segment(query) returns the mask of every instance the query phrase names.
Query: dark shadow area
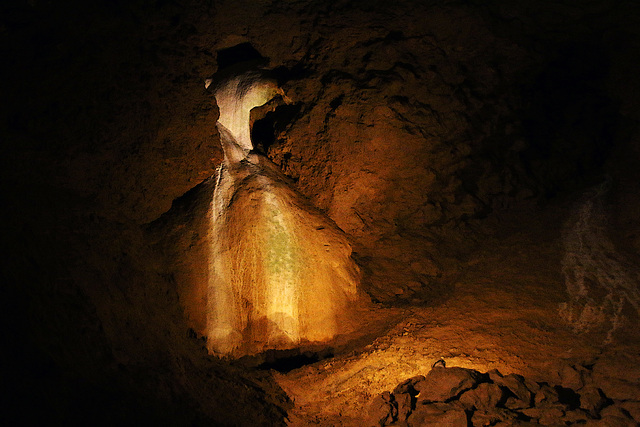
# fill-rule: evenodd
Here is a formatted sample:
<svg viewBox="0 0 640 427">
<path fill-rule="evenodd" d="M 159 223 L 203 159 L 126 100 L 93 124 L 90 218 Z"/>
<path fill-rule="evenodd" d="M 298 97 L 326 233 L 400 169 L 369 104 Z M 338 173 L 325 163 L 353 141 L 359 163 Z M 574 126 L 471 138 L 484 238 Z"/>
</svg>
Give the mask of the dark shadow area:
<svg viewBox="0 0 640 427">
<path fill-rule="evenodd" d="M 521 159 L 527 171 L 541 186 L 547 198 L 591 184 L 597 179 L 614 145 L 619 114 L 617 104 L 606 94 L 605 81 L 609 72 L 609 60 L 607 52 L 595 43 L 572 43 L 558 48 L 553 58 L 549 60 L 532 85 L 525 90 L 523 95 L 527 103 L 522 122 L 524 137 L 529 147 L 521 153 Z"/>
<path fill-rule="evenodd" d="M 298 104 L 284 105 L 277 106 L 274 111 L 269 112 L 262 118 L 255 121 L 251 130 L 251 138 L 257 151 L 268 156 L 269 149 L 277 140 L 279 135 L 286 130 L 287 126 L 295 119 L 301 110 L 302 103 L 296 103 Z"/>
<path fill-rule="evenodd" d="M 249 42 L 223 49 L 217 51 L 217 61 L 218 67 L 217 71 L 212 77 L 212 84 L 208 87 L 211 91 L 221 83 L 229 79 L 243 74 L 249 72 L 258 72 L 268 78 L 269 71 L 263 69 L 269 65 L 269 58 L 262 56 Z"/>
<path fill-rule="evenodd" d="M 368 324 L 366 328 L 360 328 L 353 332 L 347 334 L 339 335 L 329 342 L 325 343 L 301 343 L 301 347 L 284 350 L 267 350 L 261 353 L 241 357 L 232 362 L 235 365 L 245 368 L 264 370 L 272 369 L 284 373 L 331 358 L 346 354 L 359 353 L 374 342 L 376 338 L 383 336 L 400 321 L 401 314 L 397 312 L 389 315 L 385 322 L 379 322 L 375 324 Z"/>
<path fill-rule="evenodd" d="M 258 65 L 265 65 L 268 59 L 263 57 L 251 44 L 247 42 L 228 48 L 217 51 L 217 61 L 219 70 L 223 70 L 239 63 L 252 62 Z"/>
<path fill-rule="evenodd" d="M 570 409 L 575 409 L 580 407 L 580 396 L 572 389 L 556 385 L 554 388 L 558 394 L 559 402 L 568 405 Z"/>
<path fill-rule="evenodd" d="M 291 67 L 280 66 L 276 67 L 270 71 L 271 77 L 275 78 L 279 86 L 282 86 L 286 83 L 293 80 L 301 80 L 305 78 L 311 77 L 313 74 L 313 70 L 309 69 L 307 65 L 300 61 Z"/>
<path fill-rule="evenodd" d="M 321 361 L 322 360 L 334 357 L 334 352 L 332 348 L 327 348 L 317 351 L 301 351 L 300 349 L 288 350 L 270 350 L 264 353 L 265 361 L 256 367 L 258 369 L 271 369 L 285 373 L 298 368 Z"/>
</svg>

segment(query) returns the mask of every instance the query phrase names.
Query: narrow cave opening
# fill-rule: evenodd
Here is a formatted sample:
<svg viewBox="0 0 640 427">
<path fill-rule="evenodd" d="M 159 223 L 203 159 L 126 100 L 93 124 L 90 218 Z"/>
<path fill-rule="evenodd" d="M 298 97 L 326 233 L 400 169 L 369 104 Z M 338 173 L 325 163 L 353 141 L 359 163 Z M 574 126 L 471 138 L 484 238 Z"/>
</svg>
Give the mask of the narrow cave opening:
<svg viewBox="0 0 640 427">
<path fill-rule="evenodd" d="M 263 65 L 269 60 L 263 57 L 253 46 L 250 42 L 246 42 L 228 48 L 217 50 L 217 59 L 218 69 L 221 70 L 237 65 L 237 64 L 250 62 Z"/>
<path fill-rule="evenodd" d="M 263 362 L 257 366 L 257 369 L 266 370 L 275 370 L 282 373 L 286 373 L 299 368 L 316 363 L 320 361 L 334 357 L 334 351 L 331 347 L 313 351 L 302 351 L 298 349 L 288 350 L 269 350 L 261 354 Z"/>
<path fill-rule="evenodd" d="M 266 113 L 263 118 L 257 119 L 253 124 L 251 132 L 251 138 L 254 144 L 254 149 L 265 155 L 269 155 L 269 149 L 277 142 L 278 138 L 287 128 L 290 123 L 294 120 L 301 110 L 301 103 L 282 105 L 277 106 L 274 110 Z"/>
</svg>

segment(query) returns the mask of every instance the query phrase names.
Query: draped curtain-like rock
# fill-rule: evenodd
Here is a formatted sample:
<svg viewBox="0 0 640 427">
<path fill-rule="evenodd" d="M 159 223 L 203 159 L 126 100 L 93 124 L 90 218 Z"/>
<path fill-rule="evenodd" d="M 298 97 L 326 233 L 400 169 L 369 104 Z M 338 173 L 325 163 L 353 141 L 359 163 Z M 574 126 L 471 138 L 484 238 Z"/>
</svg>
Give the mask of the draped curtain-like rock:
<svg viewBox="0 0 640 427">
<path fill-rule="evenodd" d="M 345 235 L 332 221 L 310 205 L 291 185 L 289 181 L 267 157 L 251 152 L 248 117 L 250 109 L 263 104 L 275 95 L 274 84 L 254 72 L 225 81 L 216 92 L 216 99 L 221 110 L 218 126 L 226 159 L 219 169 L 210 212 L 211 219 L 209 276 L 207 306 L 207 333 L 210 352 L 228 355 L 252 354 L 270 348 L 291 348 L 307 342 L 321 342 L 349 329 L 349 303 L 357 300 L 358 269 L 351 257 L 351 247 Z"/>
</svg>

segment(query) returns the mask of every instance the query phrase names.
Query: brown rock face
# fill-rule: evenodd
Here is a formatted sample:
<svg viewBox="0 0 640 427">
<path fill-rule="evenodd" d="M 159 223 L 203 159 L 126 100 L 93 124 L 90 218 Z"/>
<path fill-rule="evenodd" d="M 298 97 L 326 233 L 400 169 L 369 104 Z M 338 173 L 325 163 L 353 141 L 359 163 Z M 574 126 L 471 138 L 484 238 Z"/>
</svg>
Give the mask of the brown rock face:
<svg viewBox="0 0 640 427">
<path fill-rule="evenodd" d="M 460 402 L 467 408 L 487 409 L 497 407 L 499 404 L 504 403 L 505 397 L 504 389 L 495 383 L 482 383 L 475 388 L 464 393 L 460 398 Z"/>
<path fill-rule="evenodd" d="M 444 404 L 427 404 L 416 409 L 409 417 L 406 424 L 412 427 L 425 426 L 441 426 L 445 425 L 455 427 L 463 427 L 468 425 L 466 414 L 464 410 L 454 405 Z"/>
<path fill-rule="evenodd" d="M 518 407 L 523 408 L 530 407 L 533 394 L 526 386 L 522 377 L 514 374 L 511 374 L 495 380 L 496 383 L 508 389 L 512 395 L 511 401 L 506 402 L 506 404 L 510 409 Z"/>
<path fill-rule="evenodd" d="M 415 389 L 419 392 L 418 399 L 419 403 L 436 402 L 443 402 L 458 396 L 467 390 L 474 388 L 479 382 L 482 376 L 476 371 L 460 368 L 440 368 L 438 367 L 433 369 L 426 375 L 424 380 L 415 384 Z"/>
<path fill-rule="evenodd" d="M 383 426 L 392 423 L 395 417 L 397 419 L 398 413 L 397 404 L 390 393 L 386 392 L 375 398 L 371 403 L 369 412 L 367 416 L 366 425 L 369 426 Z"/>
</svg>

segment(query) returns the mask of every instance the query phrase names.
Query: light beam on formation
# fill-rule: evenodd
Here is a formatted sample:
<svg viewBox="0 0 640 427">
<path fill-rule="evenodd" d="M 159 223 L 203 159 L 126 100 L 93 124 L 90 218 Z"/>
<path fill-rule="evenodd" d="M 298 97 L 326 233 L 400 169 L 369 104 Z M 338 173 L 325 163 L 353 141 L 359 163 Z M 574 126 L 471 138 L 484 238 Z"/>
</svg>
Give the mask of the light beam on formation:
<svg viewBox="0 0 640 427">
<path fill-rule="evenodd" d="M 351 247 L 344 233 L 328 218 L 310 205 L 307 200 L 293 189 L 290 182 L 270 160 L 252 152 L 249 118 L 251 109 L 266 103 L 279 92 L 274 82 L 264 78 L 258 73 L 247 73 L 228 80 L 216 88 L 215 97 L 221 112 L 217 123 L 225 158 L 217 173 L 217 182 L 210 208 L 210 251 L 207 308 L 207 326 L 208 348 L 212 353 L 235 356 L 257 353 L 264 350 L 292 348 L 305 343 L 323 342 L 347 331 L 351 324 L 349 307 L 357 298 L 359 271 L 351 257 Z"/>
</svg>

